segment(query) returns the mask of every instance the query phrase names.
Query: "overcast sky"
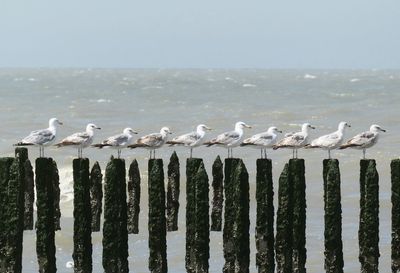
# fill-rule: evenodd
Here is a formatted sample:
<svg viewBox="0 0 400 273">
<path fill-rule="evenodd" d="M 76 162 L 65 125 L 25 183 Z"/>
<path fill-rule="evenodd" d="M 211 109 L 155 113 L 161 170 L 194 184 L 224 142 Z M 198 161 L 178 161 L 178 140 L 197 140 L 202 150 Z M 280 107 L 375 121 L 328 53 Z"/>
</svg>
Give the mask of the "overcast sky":
<svg viewBox="0 0 400 273">
<path fill-rule="evenodd" d="M 118 0 L 0 0 L 0 67 L 121 67 L 144 68 L 400 68 L 400 0 L 337 0 L 333 1 L 313 0 L 273 0 L 157 0 Z"/>
</svg>

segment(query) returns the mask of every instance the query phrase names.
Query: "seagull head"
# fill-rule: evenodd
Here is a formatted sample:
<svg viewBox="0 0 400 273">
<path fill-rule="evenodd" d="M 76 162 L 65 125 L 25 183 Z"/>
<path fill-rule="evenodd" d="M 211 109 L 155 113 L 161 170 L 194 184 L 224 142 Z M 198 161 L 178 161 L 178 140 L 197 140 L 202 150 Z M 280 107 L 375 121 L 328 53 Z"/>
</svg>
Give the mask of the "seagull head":
<svg viewBox="0 0 400 273">
<path fill-rule="evenodd" d="M 269 126 L 268 132 L 271 133 L 276 133 L 274 134 L 278 133 L 282 133 L 282 131 L 280 130 L 278 130 L 278 128 L 274 126 L 270 127 Z"/>
<path fill-rule="evenodd" d="M 168 127 L 162 127 L 160 131 L 161 134 L 164 135 L 172 134 L 172 133 Z"/>
<path fill-rule="evenodd" d="M 302 132 L 308 132 L 310 128 L 311 129 L 315 129 L 316 128 L 309 123 L 304 123 L 302 126 Z"/>
<path fill-rule="evenodd" d="M 370 130 L 370 131 L 375 133 L 382 132 L 386 132 L 386 130 L 382 129 L 379 125 L 373 124 L 375 125 L 371 125 Z"/>
<path fill-rule="evenodd" d="M 235 131 L 244 129 L 245 128 L 250 128 L 252 127 L 243 122 L 240 121 L 236 123 L 235 126 Z"/>
<path fill-rule="evenodd" d="M 91 131 L 92 132 L 96 129 L 100 130 L 101 128 L 96 125 L 92 123 L 90 123 L 86 126 L 86 130 L 87 132 Z"/>
<path fill-rule="evenodd" d="M 124 129 L 123 132 L 125 135 L 129 135 L 138 134 L 138 132 L 133 130 L 133 129 L 128 127 Z"/>
<path fill-rule="evenodd" d="M 343 121 L 339 123 L 338 128 L 339 131 L 345 131 L 343 130 L 347 127 L 351 127 L 351 125 L 346 122 Z"/>
<path fill-rule="evenodd" d="M 49 127 L 56 127 L 57 125 L 61 125 L 64 123 L 60 122 L 57 118 L 51 118 L 49 121 Z"/>
<path fill-rule="evenodd" d="M 212 129 L 204 124 L 201 124 L 197 126 L 197 132 L 203 132 L 207 131 L 212 130 Z"/>
</svg>

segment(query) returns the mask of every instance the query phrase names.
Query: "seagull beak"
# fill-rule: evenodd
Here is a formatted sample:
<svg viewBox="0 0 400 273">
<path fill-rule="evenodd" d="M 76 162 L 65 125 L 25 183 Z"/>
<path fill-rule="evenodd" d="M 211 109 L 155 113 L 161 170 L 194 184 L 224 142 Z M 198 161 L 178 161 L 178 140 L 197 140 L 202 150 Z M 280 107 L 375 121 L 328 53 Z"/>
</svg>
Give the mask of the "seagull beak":
<svg viewBox="0 0 400 273">
<path fill-rule="evenodd" d="M 210 131 L 212 130 L 212 128 L 208 127 L 205 128 Z"/>
<path fill-rule="evenodd" d="M 133 134 L 138 134 L 138 132 L 136 131 L 132 131 Z"/>
<path fill-rule="evenodd" d="M 63 125 L 63 123 L 59 121 L 58 122 L 59 125 Z"/>
<path fill-rule="evenodd" d="M 253 128 L 251 126 L 247 125 L 245 125 L 245 127 L 249 128 Z"/>
<path fill-rule="evenodd" d="M 312 126 L 309 127 L 312 129 L 316 129 L 316 127 Z"/>
<path fill-rule="evenodd" d="M 168 131 L 168 134 L 172 134 L 174 133 L 170 131 L 169 133 Z"/>
<path fill-rule="evenodd" d="M 282 133 L 282 131 L 281 130 L 277 130 L 278 133 Z"/>
<path fill-rule="evenodd" d="M 384 129 L 380 129 L 382 132 L 386 132 L 386 130 Z"/>
<path fill-rule="evenodd" d="M 350 128 L 352 126 L 350 124 L 346 124 L 348 125 L 346 126 Z"/>
<path fill-rule="evenodd" d="M 100 127 L 96 127 L 96 129 L 100 130 L 101 128 Z"/>
</svg>

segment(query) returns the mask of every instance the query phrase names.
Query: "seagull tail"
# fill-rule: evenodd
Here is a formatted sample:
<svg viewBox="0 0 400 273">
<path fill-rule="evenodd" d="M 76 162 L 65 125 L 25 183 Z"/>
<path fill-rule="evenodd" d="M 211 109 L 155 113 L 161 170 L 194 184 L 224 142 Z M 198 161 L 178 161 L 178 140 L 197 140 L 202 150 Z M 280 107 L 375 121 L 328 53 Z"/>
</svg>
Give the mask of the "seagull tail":
<svg viewBox="0 0 400 273">
<path fill-rule="evenodd" d="M 322 147 L 318 145 L 314 145 L 308 144 L 303 147 L 307 149 L 314 148 L 320 148 Z"/>
<path fill-rule="evenodd" d="M 99 144 L 90 145 L 93 147 L 100 148 L 100 149 L 106 146 L 112 146 L 108 144 L 103 144 L 101 143 Z"/>
<path fill-rule="evenodd" d="M 353 144 L 345 144 L 343 145 L 342 145 L 338 148 L 341 149 L 345 149 L 351 147 L 355 147 L 359 145 Z"/>
<path fill-rule="evenodd" d="M 171 140 L 172 141 L 168 141 L 165 143 L 170 145 L 168 146 L 173 146 L 182 144 L 182 143 Z"/>
<path fill-rule="evenodd" d="M 218 143 L 210 141 L 208 142 L 206 142 L 202 145 L 206 145 L 208 147 L 212 146 Z"/>
<path fill-rule="evenodd" d="M 30 146 L 35 145 L 31 143 L 19 142 L 15 144 L 12 145 L 15 146 Z"/>
<path fill-rule="evenodd" d="M 141 147 L 145 147 L 148 145 L 138 143 L 136 144 L 132 144 L 128 146 L 127 147 L 132 149 Z"/>
<path fill-rule="evenodd" d="M 253 143 L 244 143 L 244 142 L 240 144 L 241 147 L 246 146 L 256 145 Z"/>
</svg>

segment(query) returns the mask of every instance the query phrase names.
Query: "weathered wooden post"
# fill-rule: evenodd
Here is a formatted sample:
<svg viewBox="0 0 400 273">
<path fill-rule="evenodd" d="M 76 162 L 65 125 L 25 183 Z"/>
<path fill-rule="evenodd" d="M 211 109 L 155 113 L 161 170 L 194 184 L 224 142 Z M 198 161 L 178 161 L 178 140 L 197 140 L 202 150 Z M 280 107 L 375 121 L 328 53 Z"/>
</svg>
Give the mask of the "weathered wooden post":
<svg viewBox="0 0 400 273">
<path fill-rule="evenodd" d="M 167 197 L 167 205 L 166 209 L 167 217 L 167 231 L 178 231 L 178 218 L 179 206 L 180 184 L 180 180 L 179 159 L 175 151 L 174 151 L 170 158 L 170 162 L 168 165 L 168 174 Z"/>
<path fill-rule="evenodd" d="M 391 161 L 391 187 L 392 193 L 391 197 L 392 207 L 392 231 L 391 252 L 391 258 L 392 264 L 391 262 L 392 273 L 396 273 L 400 272 L 400 159 L 396 159 Z"/>
<path fill-rule="evenodd" d="M 24 163 L 25 163 L 23 152 L 25 152 L 16 150 L 16 159 L 8 158 L 1 158 L 0 163 L 0 235 L 0 272 L 22 272 L 22 248 L 24 224 L 24 174 Z"/>
<path fill-rule="evenodd" d="M 223 232 L 223 241 L 225 264 L 223 268 L 223 273 L 248 273 L 249 271 L 250 252 L 249 241 L 249 227 L 250 223 L 249 218 L 249 191 L 248 174 L 245 165 L 241 159 L 233 158 L 225 159 L 225 179 L 224 183 L 225 195 L 225 212 L 224 216 L 225 220 Z"/>
<path fill-rule="evenodd" d="M 305 263 L 306 265 L 306 246 L 305 248 L 306 240 L 306 197 L 305 192 L 306 188 L 305 177 L 305 170 L 304 159 L 289 159 L 290 180 L 293 186 L 293 199 L 292 197 L 293 205 L 293 241 L 292 266 L 293 272 L 300 273 L 306 273 Z"/>
<path fill-rule="evenodd" d="M 324 233 L 325 237 L 325 271 L 328 273 L 343 273 L 343 268 L 344 264 L 343 257 L 342 230 L 342 220 L 341 197 L 341 185 L 339 163 L 338 159 L 325 159 L 323 162 L 324 197 L 324 206 L 325 214 L 324 218 L 325 222 L 325 229 Z"/>
<path fill-rule="evenodd" d="M 256 228 L 255 236 L 257 252 L 256 255 L 256 264 L 259 273 L 275 273 L 274 250 L 274 214 L 273 197 L 274 193 L 273 191 L 272 168 L 272 163 L 270 159 L 257 159 L 256 190 L 257 211 Z"/>
<path fill-rule="evenodd" d="M 56 265 L 55 246 L 55 205 L 54 181 L 55 165 L 52 158 L 36 158 L 36 189 L 37 197 L 36 204 L 37 210 L 36 233 L 36 246 L 39 269 L 39 273 L 52 273 L 57 271 Z"/>
<path fill-rule="evenodd" d="M 128 234 L 139 234 L 139 224 L 140 202 L 140 197 L 141 193 L 140 184 L 140 173 L 138 163 L 135 158 L 131 164 L 128 173 L 129 180 L 128 181 Z"/>
<path fill-rule="evenodd" d="M 150 159 L 148 163 L 148 175 L 149 214 L 148 218 L 149 240 L 150 257 L 149 258 L 149 270 L 153 273 L 164 273 L 168 272 L 167 261 L 166 229 L 165 206 L 165 195 L 164 178 L 163 163 L 162 159 Z"/>
<path fill-rule="evenodd" d="M 212 167 L 212 171 L 213 181 L 212 180 L 213 194 L 212 208 L 211 219 L 211 231 L 222 231 L 222 214 L 224 198 L 223 195 L 223 163 L 218 155 L 214 162 Z"/>
<path fill-rule="evenodd" d="M 276 225 L 276 233 L 275 246 L 277 269 L 277 273 L 292 273 L 292 264 L 293 242 L 292 234 L 293 226 L 293 186 L 290 179 L 289 164 L 287 163 L 284 167 L 279 179 L 278 200 L 278 205 Z"/>
<path fill-rule="evenodd" d="M 126 180 L 125 161 L 122 159 L 116 159 L 112 157 L 106 168 L 105 179 L 105 201 L 103 231 L 103 258 L 102 262 L 105 273 L 125 273 L 129 272 L 128 259 L 128 244 L 127 221 L 126 187 Z"/>
<path fill-rule="evenodd" d="M 74 248 L 73 252 L 74 268 L 75 273 L 92 273 L 92 253 L 91 230 L 91 211 L 90 194 L 89 171 L 89 160 L 86 158 L 73 159 L 74 198 L 74 208 L 73 212 L 74 220 Z"/>
<path fill-rule="evenodd" d="M 15 155 L 20 158 L 20 161 L 23 166 L 21 171 L 23 172 L 24 185 L 24 230 L 33 230 L 33 214 L 34 192 L 34 178 L 33 169 L 31 164 L 28 158 L 28 149 L 24 147 L 17 147 L 15 150 Z"/>
<path fill-rule="evenodd" d="M 54 220 L 55 230 L 61 230 L 60 221 L 61 216 L 60 203 L 60 196 L 59 175 L 57 165 L 55 161 L 53 161 L 53 181 L 54 201 L 54 209 L 55 207 L 54 214 Z"/>
<path fill-rule="evenodd" d="M 360 215 L 359 238 L 359 250 L 360 248 L 359 260 L 361 264 L 361 272 L 364 273 L 378 272 L 379 256 L 380 256 L 379 249 L 379 176 L 376 167 L 376 162 L 372 159 L 362 159 L 360 162 Z"/>
<path fill-rule="evenodd" d="M 102 180 L 102 175 L 100 166 L 98 162 L 96 161 L 92 168 L 90 175 L 90 192 L 91 214 L 91 228 L 94 233 L 100 231 L 101 216 L 102 210 L 103 189 Z"/>
<path fill-rule="evenodd" d="M 209 197 L 208 199 L 209 188 L 208 177 L 202 159 L 194 158 L 189 158 L 186 165 L 187 187 L 187 195 L 186 222 L 186 257 L 185 259 L 187 272 L 194 273 L 206 273 L 209 269 L 209 237 L 210 233 L 209 228 Z"/>
</svg>

